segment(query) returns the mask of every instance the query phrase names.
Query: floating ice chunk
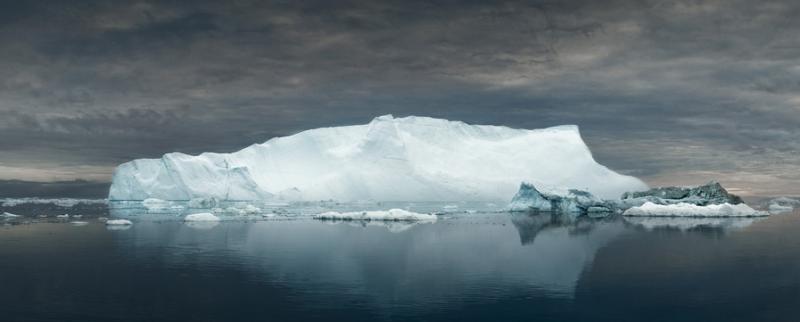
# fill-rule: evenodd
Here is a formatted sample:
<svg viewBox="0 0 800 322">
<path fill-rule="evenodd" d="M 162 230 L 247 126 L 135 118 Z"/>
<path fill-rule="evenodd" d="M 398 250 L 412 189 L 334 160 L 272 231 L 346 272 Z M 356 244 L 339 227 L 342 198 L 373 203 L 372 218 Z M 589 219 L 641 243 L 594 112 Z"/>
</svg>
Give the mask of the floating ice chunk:
<svg viewBox="0 0 800 322">
<path fill-rule="evenodd" d="M 63 214 L 55 216 L 60 219 L 67 219 L 71 216 L 68 214 Z"/>
<path fill-rule="evenodd" d="M 106 221 L 106 225 L 111 226 L 129 226 L 134 224 L 129 220 L 125 219 L 111 219 L 113 220 L 108 220 Z"/>
<path fill-rule="evenodd" d="M 795 207 L 800 207 L 800 200 L 795 199 L 786 197 L 780 197 L 769 200 L 768 205 L 768 211 L 771 213 L 782 213 L 789 212 L 793 211 Z"/>
<path fill-rule="evenodd" d="M 313 218 L 325 220 L 363 220 L 367 221 L 371 220 L 384 221 L 436 221 L 438 216 L 431 214 L 424 214 L 412 212 L 401 209 L 391 209 L 386 211 L 370 211 L 348 212 L 341 213 L 339 212 L 327 212 L 315 215 Z"/>
<path fill-rule="evenodd" d="M 20 215 L 13 214 L 8 212 L 3 212 L 2 216 L 8 218 L 13 218 L 20 217 Z"/>
<path fill-rule="evenodd" d="M 743 203 L 734 205 L 728 203 L 712 205 L 702 206 L 686 203 L 682 203 L 667 205 L 659 205 L 648 201 L 644 205 L 627 209 L 622 216 L 639 216 L 662 217 L 751 217 L 768 216 L 769 213 L 755 210 Z"/>
<path fill-rule="evenodd" d="M 541 187 L 537 189 L 533 184 L 526 183 L 522 183 L 517 193 L 513 198 L 507 209 L 513 212 L 541 211 L 552 212 L 575 213 L 577 214 L 590 213 L 595 216 L 612 213 L 615 209 L 614 205 L 597 197 L 586 191 L 576 189 L 554 188 L 550 187 L 546 188 Z"/>
<path fill-rule="evenodd" d="M 739 204 L 743 203 L 741 197 L 730 193 L 719 183 L 714 180 L 704 185 L 693 187 L 672 186 L 655 188 L 646 191 L 630 192 L 623 194 L 620 203 L 623 208 L 627 208 L 636 206 L 640 206 L 647 202 L 664 205 L 673 204 L 685 203 L 703 206 L 714 204 Z"/>
<path fill-rule="evenodd" d="M 250 204 L 247 204 L 244 209 L 245 213 L 250 214 L 257 214 L 261 212 L 261 209 Z"/>
<path fill-rule="evenodd" d="M 219 217 L 211 213 L 195 213 L 197 214 L 193 214 L 187 215 L 184 219 L 185 221 L 190 222 L 197 221 L 195 222 L 206 221 L 220 221 Z"/>
<path fill-rule="evenodd" d="M 88 225 L 88 222 L 84 221 L 72 221 L 69 223 L 75 226 L 83 226 Z"/>
<path fill-rule="evenodd" d="M 794 208 L 791 206 L 786 206 L 774 203 L 769 205 L 768 210 L 771 213 L 780 213 L 789 212 L 793 211 Z"/>
</svg>

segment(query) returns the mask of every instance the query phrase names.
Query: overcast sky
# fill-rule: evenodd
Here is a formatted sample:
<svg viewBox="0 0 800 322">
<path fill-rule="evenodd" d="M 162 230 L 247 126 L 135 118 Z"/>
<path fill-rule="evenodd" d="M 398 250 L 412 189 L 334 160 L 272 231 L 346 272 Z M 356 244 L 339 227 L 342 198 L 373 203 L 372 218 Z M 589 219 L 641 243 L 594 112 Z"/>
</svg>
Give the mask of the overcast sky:
<svg viewBox="0 0 800 322">
<path fill-rule="evenodd" d="M 800 18 L 800 1 L 409 1 L 192 1 L 3 1 L 0 5 L 0 144 L 0 192 L 37 194 L 36 185 L 24 182 L 84 181 L 58 184 L 75 186 L 72 193 L 59 188 L 57 194 L 96 196 L 116 165 L 134 158 L 157 157 L 167 152 L 234 151 L 253 143 L 315 127 L 366 123 L 379 114 L 434 116 L 474 123 L 533 128 L 576 123 L 598 161 L 620 172 L 637 176 L 651 185 L 696 184 L 715 179 L 742 195 L 800 195 Z"/>
</svg>

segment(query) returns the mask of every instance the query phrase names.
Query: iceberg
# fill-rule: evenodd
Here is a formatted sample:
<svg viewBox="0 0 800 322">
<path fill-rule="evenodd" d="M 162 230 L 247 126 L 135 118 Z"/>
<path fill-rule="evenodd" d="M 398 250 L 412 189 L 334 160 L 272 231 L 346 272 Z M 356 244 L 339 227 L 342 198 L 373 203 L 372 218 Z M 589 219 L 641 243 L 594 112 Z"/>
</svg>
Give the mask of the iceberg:
<svg viewBox="0 0 800 322">
<path fill-rule="evenodd" d="M 767 208 L 770 213 L 782 213 L 789 212 L 793 211 L 795 207 L 800 207 L 800 200 L 787 197 L 779 197 L 769 200 L 767 203 Z"/>
<path fill-rule="evenodd" d="M 770 213 L 755 210 L 744 203 L 736 204 L 731 204 L 727 203 L 721 204 L 715 204 L 704 206 L 700 206 L 688 203 L 683 203 L 664 205 L 657 204 L 647 201 L 644 205 L 630 208 L 623 213 L 623 216 L 669 217 L 755 217 L 768 216 Z"/>
<path fill-rule="evenodd" d="M 431 214 L 425 214 L 417 213 L 400 209 L 391 209 L 386 211 L 370 211 L 348 212 L 327 212 L 315 215 L 312 217 L 321 220 L 346 220 L 375 221 L 436 221 L 438 216 Z"/>
<path fill-rule="evenodd" d="M 695 187 L 674 187 L 676 186 L 654 188 L 646 191 L 632 192 L 627 192 L 622 195 L 622 203 L 621 207 L 626 208 L 643 205 L 648 202 L 661 205 L 666 205 L 684 203 L 702 206 L 720 204 L 742 204 L 743 200 L 738 196 L 729 193 L 717 181 L 712 181 L 707 184 Z"/>
<path fill-rule="evenodd" d="M 133 224 L 130 220 L 124 219 L 114 219 L 112 220 L 108 220 L 106 221 L 106 225 L 111 226 L 129 226 Z"/>
<path fill-rule="evenodd" d="M 20 217 L 20 215 L 13 214 L 8 212 L 3 212 L 2 215 L 2 217 L 9 218 L 13 218 Z"/>
<path fill-rule="evenodd" d="M 589 214 L 596 215 L 603 213 L 611 213 L 615 209 L 613 204 L 596 197 L 589 192 L 575 189 L 558 189 L 554 188 L 538 189 L 532 184 L 526 183 L 522 183 L 517 193 L 513 198 L 507 209 L 512 212 L 542 211 L 547 212 Z"/>
<path fill-rule="evenodd" d="M 537 185 L 575 187 L 604 198 L 618 198 L 623 192 L 644 190 L 648 187 L 637 178 L 621 175 L 597 163 L 581 137 L 578 127 L 569 125 L 535 130 L 515 129 L 502 126 L 470 125 L 462 122 L 415 116 L 398 118 L 388 115 L 374 118 L 369 124 L 312 129 L 288 136 L 274 138 L 232 153 L 204 153 L 194 156 L 181 153 L 169 153 L 158 159 L 139 159 L 122 164 L 115 170 L 109 194 L 110 201 L 157 199 L 168 200 L 277 200 L 300 201 L 335 200 L 345 202 L 362 200 L 389 201 L 502 201 L 514 194 L 520 182 L 531 182 Z"/>
<path fill-rule="evenodd" d="M 220 221 L 219 217 L 211 213 L 195 213 L 197 214 L 193 214 L 187 215 L 184 219 L 184 221 L 189 222 L 211 221 Z"/>
</svg>

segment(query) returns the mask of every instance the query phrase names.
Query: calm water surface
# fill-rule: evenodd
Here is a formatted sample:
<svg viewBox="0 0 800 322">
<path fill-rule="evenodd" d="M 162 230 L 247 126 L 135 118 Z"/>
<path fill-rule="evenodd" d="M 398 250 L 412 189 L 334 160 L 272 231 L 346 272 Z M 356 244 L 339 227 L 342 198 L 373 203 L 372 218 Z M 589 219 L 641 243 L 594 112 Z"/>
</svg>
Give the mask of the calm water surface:
<svg viewBox="0 0 800 322">
<path fill-rule="evenodd" d="M 188 225 L 179 221 L 139 217 L 128 230 L 110 230 L 95 218 L 81 219 L 87 225 L 78 225 L 49 218 L 23 224 L 19 219 L 0 228 L 0 321 L 359 321 L 364 320 L 473 321 L 800 321 L 800 213 L 795 212 L 759 220 L 660 220 L 613 218 L 594 220 L 549 215 L 465 214 L 444 215 L 437 223 L 408 224 L 404 223 L 319 222 L 309 218 L 281 218 Z"/>
</svg>

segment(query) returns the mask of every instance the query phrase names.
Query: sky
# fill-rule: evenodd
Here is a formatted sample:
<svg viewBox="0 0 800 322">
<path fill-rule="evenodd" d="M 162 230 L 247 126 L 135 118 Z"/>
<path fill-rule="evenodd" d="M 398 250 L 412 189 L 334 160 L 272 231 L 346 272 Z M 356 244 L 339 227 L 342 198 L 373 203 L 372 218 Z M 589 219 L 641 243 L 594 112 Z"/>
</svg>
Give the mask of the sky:
<svg viewBox="0 0 800 322">
<path fill-rule="evenodd" d="M 637 176 L 652 186 L 701 184 L 716 179 L 733 192 L 748 196 L 800 195 L 800 36 L 800 1 L 413 1 L 246 1 L 88 1 L 0 1 L 0 152 L 0 195 L 22 196 L 104 197 L 115 166 L 135 158 L 158 157 L 167 152 L 232 152 L 254 143 L 316 127 L 363 124 L 382 114 L 433 116 L 472 123 L 532 128 L 576 123 L 597 161 L 621 173 Z"/>
</svg>

